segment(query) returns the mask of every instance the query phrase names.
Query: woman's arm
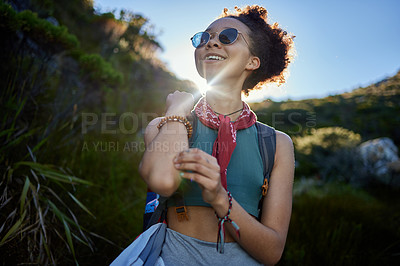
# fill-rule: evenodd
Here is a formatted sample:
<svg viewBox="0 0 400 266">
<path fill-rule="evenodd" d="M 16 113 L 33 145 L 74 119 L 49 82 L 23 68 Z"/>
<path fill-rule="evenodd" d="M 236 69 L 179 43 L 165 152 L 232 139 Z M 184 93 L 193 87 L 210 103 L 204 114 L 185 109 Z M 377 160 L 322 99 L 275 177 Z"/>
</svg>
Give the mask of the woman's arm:
<svg viewBox="0 0 400 266">
<path fill-rule="evenodd" d="M 227 227 L 230 233 L 243 248 L 252 256 L 264 264 L 269 265 L 277 264 L 282 254 L 285 244 L 290 220 L 292 204 L 292 190 L 294 174 L 294 154 L 292 141 L 287 135 L 281 132 L 277 132 L 277 147 L 274 167 L 271 175 L 268 193 L 263 202 L 263 213 L 261 219 L 261 223 L 248 214 L 233 198 L 230 217 L 240 228 L 240 238 L 237 238 L 233 227 L 227 223 Z M 196 173 L 185 173 L 184 178 L 192 179 L 197 182 L 203 190 L 203 199 L 212 205 L 219 217 L 226 216 L 229 204 L 227 195 L 220 183 L 220 177 L 215 172 L 220 168 L 210 165 L 209 155 L 197 150 L 192 151 L 192 148 L 190 153 L 179 153 L 178 159 L 181 165 L 177 168 L 196 171 Z M 192 153 L 192 157 L 188 156 Z"/>
<path fill-rule="evenodd" d="M 185 125 L 179 122 L 168 122 L 158 130 L 157 126 L 162 118 L 156 118 L 150 122 L 145 131 L 144 138 L 146 149 L 139 167 L 140 174 L 151 190 L 163 196 L 170 196 L 179 186 L 181 179 L 173 164 L 173 158 L 181 151 L 188 149 L 188 134 Z M 167 96 L 167 107 L 166 116 L 174 115 L 187 117 L 193 107 L 194 103 L 193 96 L 189 93 L 177 91 Z"/>
</svg>

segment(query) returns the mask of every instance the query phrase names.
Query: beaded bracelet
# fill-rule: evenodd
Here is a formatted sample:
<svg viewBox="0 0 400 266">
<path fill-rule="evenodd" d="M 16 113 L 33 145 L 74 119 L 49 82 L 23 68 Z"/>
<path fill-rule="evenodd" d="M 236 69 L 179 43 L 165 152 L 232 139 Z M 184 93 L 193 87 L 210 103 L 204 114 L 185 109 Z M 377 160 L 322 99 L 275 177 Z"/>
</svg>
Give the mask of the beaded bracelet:
<svg viewBox="0 0 400 266">
<path fill-rule="evenodd" d="M 188 138 L 190 138 L 193 132 L 193 130 L 192 126 L 188 120 L 185 117 L 181 116 L 171 115 L 173 116 L 169 116 L 162 118 L 157 127 L 159 129 L 168 122 L 179 122 L 184 124 L 187 130 Z"/>
<path fill-rule="evenodd" d="M 229 204 L 228 213 L 222 218 L 219 217 L 215 211 L 215 214 L 218 220 L 218 228 L 217 247 L 216 246 L 217 250 L 219 253 L 224 253 L 225 229 L 224 224 L 223 223 L 228 222 L 234 227 L 236 234 L 238 238 L 240 237 L 239 226 L 233 221 L 229 217 L 231 212 L 232 206 L 232 197 L 231 193 L 227 190 Z"/>
</svg>

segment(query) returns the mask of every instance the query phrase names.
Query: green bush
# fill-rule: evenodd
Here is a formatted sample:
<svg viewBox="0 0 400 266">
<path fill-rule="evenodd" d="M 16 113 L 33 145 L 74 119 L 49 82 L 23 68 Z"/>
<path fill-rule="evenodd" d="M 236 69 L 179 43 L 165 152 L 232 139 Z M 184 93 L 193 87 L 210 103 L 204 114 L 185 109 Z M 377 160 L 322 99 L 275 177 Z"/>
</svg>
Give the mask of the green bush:
<svg viewBox="0 0 400 266">
<path fill-rule="evenodd" d="M 20 27 L 20 22 L 17 17 L 17 14 L 11 6 L 2 2 L 0 2 L 0 29 L 3 31 L 9 32 L 13 32 L 17 31 Z"/>
<path fill-rule="evenodd" d="M 333 179 L 348 182 L 353 181 L 357 177 L 361 177 L 362 172 L 361 167 L 361 161 L 355 148 L 361 141 L 360 135 L 346 129 L 338 127 L 327 127 L 329 128 L 312 129 L 310 135 L 292 138 L 295 144 L 295 148 L 297 164 L 296 172 L 297 176 L 316 176 L 324 180 L 329 181 Z"/>
<path fill-rule="evenodd" d="M 53 50 L 53 52 L 59 52 L 65 50 L 69 50 L 75 48 L 79 46 L 79 42 L 75 36 L 68 33 L 67 27 L 61 26 L 56 26 L 52 24 L 48 21 L 37 17 L 37 14 L 29 10 L 25 10 L 17 13 L 17 18 L 20 22 L 22 32 L 33 40 L 40 45 L 47 47 Z"/>
<path fill-rule="evenodd" d="M 67 28 L 63 26 L 56 26 L 44 19 L 38 18 L 37 14 L 29 10 L 25 10 L 18 13 L 14 11 L 10 5 L 4 3 L 0 3 L 0 8 L 1 20 L 0 27 L 12 31 L 21 30 L 25 35 L 33 40 L 38 44 L 53 50 L 53 52 L 58 52 L 75 48 L 79 46 L 79 42 L 75 36 L 71 34 L 69 34 Z"/>
<path fill-rule="evenodd" d="M 361 136 L 349 130 L 339 127 L 325 127 L 327 128 L 312 129 L 309 135 L 294 138 L 294 142 L 296 146 L 297 151 L 307 155 L 310 155 L 314 147 L 319 147 L 325 150 L 334 151 L 343 148 L 350 148 L 354 147 L 361 142 Z"/>
<path fill-rule="evenodd" d="M 87 75 L 92 82 L 94 81 L 97 83 L 103 84 L 104 86 L 108 86 L 113 87 L 122 83 L 123 77 L 121 73 L 113 68 L 111 64 L 107 62 L 98 54 L 83 54 L 79 60 L 82 71 L 85 75 Z"/>
</svg>

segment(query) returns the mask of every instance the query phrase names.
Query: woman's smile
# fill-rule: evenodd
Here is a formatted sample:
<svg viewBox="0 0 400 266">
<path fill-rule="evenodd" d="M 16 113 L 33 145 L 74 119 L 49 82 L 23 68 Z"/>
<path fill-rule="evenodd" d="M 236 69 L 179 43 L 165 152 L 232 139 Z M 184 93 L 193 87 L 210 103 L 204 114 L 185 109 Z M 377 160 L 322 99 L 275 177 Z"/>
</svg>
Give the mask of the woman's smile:
<svg viewBox="0 0 400 266">
<path fill-rule="evenodd" d="M 211 63 L 220 62 L 226 60 L 226 57 L 222 55 L 215 53 L 209 53 L 205 55 L 203 61 L 206 63 Z"/>
</svg>

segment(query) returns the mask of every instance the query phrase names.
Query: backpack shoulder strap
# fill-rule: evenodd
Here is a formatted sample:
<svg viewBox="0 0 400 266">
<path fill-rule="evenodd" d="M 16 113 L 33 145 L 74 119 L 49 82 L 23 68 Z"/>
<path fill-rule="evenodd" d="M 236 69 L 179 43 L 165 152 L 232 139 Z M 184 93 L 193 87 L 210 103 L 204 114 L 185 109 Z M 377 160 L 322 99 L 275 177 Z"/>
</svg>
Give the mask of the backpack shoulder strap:
<svg viewBox="0 0 400 266">
<path fill-rule="evenodd" d="M 267 193 L 269 181 L 270 181 L 270 177 L 274 164 L 275 155 L 276 147 L 276 133 L 275 129 L 267 125 L 257 121 L 256 124 L 260 152 L 263 163 L 263 169 L 264 183 L 262 187 L 261 186 L 262 192 L 262 196 L 259 202 L 258 206 L 259 212 L 258 219 L 261 220 L 262 212 L 262 207 L 264 198 Z"/>
<path fill-rule="evenodd" d="M 270 176 L 274 165 L 275 154 L 276 148 L 276 133 L 274 128 L 262 123 L 257 121 L 256 126 L 258 135 L 258 139 L 261 157 L 263 162 L 263 173 L 265 179 L 266 177 L 269 183 Z"/>
<path fill-rule="evenodd" d="M 159 197 L 156 199 L 158 203 L 150 214 L 149 212 L 149 217 L 143 216 L 147 218 L 146 221 L 144 219 L 143 227 L 143 231 L 147 230 L 150 227 L 155 224 L 159 222 L 163 222 L 166 220 L 167 206 L 167 198 L 156 194 Z M 145 206 L 147 207 L 148 202 Z M 145 214 L 146 216 L 146 211 Z"/>
</svg>

